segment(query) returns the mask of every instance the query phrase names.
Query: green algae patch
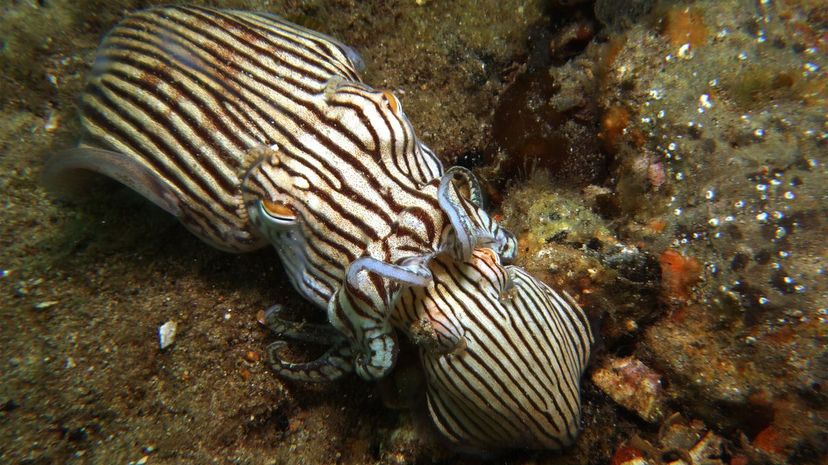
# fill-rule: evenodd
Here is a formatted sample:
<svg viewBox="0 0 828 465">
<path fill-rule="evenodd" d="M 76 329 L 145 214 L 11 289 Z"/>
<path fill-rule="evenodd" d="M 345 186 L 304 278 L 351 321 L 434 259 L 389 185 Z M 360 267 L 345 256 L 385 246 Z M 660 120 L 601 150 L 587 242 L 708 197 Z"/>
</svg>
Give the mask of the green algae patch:
<svg viewBox="0 0 828 465">
<path fill-rule="evenodd" d="M 562 190 L 551 187 L 546 180 L 546 176 L 538 175 L 522 187 L 513 188 L 509 193 L 507 200 L 503 207 L 506 226 L 517 234 L 525 236 L 528 241 L 540 243 L 558 243 L 579 246 L 596 241 L 615 243 L 615 239 L 602 218 L 594 212 L 588 203 L 588 197 L 580 192 L 566 189 Z"/>
<path fill-rule="evenodd" d="M 535 221 L 529 232 L 533 238 L 546 242 L 572 242 L 585 243 L 596 237 L 609 237 L 610 233 L 600 218 L 581 202 L 556 192 L 545 192 L 534 200 L 528 210 L 527 216 Z"/>
</svg>

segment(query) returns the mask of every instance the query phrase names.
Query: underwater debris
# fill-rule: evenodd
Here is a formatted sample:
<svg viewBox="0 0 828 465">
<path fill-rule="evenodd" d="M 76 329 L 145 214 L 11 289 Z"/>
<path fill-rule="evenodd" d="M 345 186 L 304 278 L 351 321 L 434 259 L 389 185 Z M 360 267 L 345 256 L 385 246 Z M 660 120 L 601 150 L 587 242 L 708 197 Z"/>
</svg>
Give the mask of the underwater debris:
<svg viewBox="0 0 828 465">
<path fill-rule="evenodd" d="M 566 60 L 580 54 L 583 49 L 594 36 L 596 32 L 596 26 L 592 20 L 584 18 L 579 18 L 564 26 L 553 35 L 549 42 L 549 54 L 553 61 L 562 63 Z"/>
<path fill-rule="evenodd" d="M 645 421 L 652 422 L 659 421 L 664 414 L 664 395 L 660 375 L 648 367 L 642 362 L 632 357 L 617 359 L 611 358 L 606 361 L 602 367 L 594 371 L 591 376 L 592 381 L 605 393 L 616 402 L 622 406 L 634 412 Z"/>
<path fill-rule="evenodd" d="M 243 357 L 245 361 L 252 364 L 253 363 L 257 363 L 261 361 L 261 356 L 259 352 L 253 350 L 249 350 L 245 352 L 244 357 Z"/>
<path fill-rule="evenodd" d="M 632 437 L 615 450 L 611 463 L 613 465 L 734 465 L 733 462 L 725 461 L 728 455 L 724 438 L 707 429 L 704 424 L 698 421 L 684 422 L 679 414 L 675 414 L 665 420 L 660 427 L 657 438 L 652 443 L 636 435 Z"/>
<path fill-rule="evenodd" d="M 60 302 L 56 301 L 42 301 L 42 302 L 35 303 L 33 307 L 37 310 L 42 310 L 47 309 L 56 305 Z"/>
</svg>

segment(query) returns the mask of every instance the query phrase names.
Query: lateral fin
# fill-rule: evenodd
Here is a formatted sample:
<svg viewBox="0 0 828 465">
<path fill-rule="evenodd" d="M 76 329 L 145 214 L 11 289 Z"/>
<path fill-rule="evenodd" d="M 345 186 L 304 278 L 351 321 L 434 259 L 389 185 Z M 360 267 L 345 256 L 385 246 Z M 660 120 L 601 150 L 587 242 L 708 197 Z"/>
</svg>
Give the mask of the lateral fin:
<svg viewBox="0 0 828 465">
<path fill-rule="evenodd" d="M 41 178 L 42 184 L 51 190 L 61 193 L 73 195 L 82 191 L 85 179 L 84 172 L 97 173 L 114 179 L 145 197 L 164 210 L 177 217 L 182 217 L 182 211 L 177 195 L 168 182 L 161 178 L 144 165 L 133 159 L 118 152 L 86 146 L 56 152 L 47 160 Z"/>
</svg>

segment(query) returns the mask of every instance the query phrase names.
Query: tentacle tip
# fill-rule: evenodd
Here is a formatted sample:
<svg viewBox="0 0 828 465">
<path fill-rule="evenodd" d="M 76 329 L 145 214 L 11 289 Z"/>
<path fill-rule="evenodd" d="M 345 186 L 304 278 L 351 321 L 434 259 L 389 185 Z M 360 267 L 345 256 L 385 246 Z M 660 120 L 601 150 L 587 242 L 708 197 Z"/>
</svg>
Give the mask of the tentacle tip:
<svg viewBox="0 0 828 465">
<path fill-rule="evenodd" d="M 286 365 L 286 363 L 280 354 L 281 351 L 286 348 L 288 344 L 287 341 L 282 340 L 278 340 L 273 342 L 266 347 L 266 351 L 269 363 L 274 370 L 278 372 L 284 369 Z"/>
<path fill-rule="evenodd" d="M 264 311 L 263 324 L 270 326 L 275 323 L 280 319 L 280 315 L 284 308 L 281 304 L 277 304 L 268 308 Z"/>
</svg>

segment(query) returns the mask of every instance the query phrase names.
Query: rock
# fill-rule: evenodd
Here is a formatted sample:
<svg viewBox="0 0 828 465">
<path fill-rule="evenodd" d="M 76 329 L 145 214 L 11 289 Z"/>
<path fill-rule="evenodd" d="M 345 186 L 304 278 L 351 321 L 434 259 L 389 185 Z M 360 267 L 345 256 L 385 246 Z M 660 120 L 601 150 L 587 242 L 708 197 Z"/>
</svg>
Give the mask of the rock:
<svg viewBox="0 0 828 465">
<path fill-rule="evenodd" d="M 640 361 L 632 357 L 617 359 L 609 358 L 604 366 L 592 373 L 592 380 L 599 388 L 616 402 L 626 408 L 634 412 L 643 419 L 649 422 L 656 422 L 662 418 L 664 410 L 664 397 L 660 376 Z"/>
</svg>

